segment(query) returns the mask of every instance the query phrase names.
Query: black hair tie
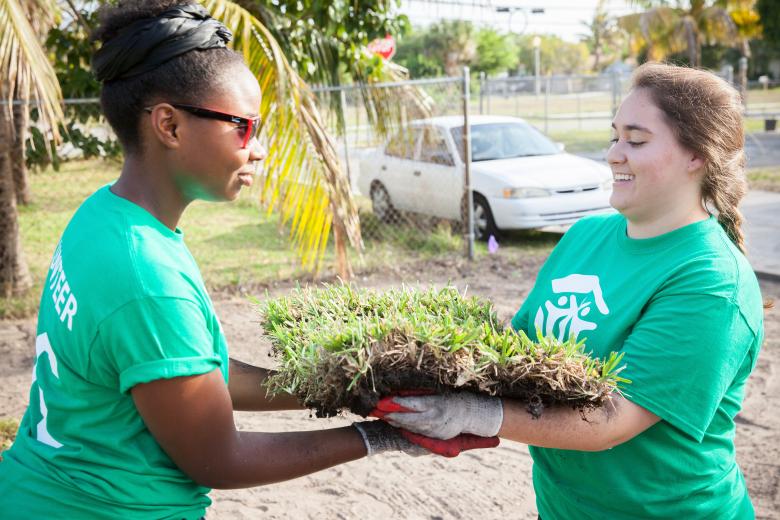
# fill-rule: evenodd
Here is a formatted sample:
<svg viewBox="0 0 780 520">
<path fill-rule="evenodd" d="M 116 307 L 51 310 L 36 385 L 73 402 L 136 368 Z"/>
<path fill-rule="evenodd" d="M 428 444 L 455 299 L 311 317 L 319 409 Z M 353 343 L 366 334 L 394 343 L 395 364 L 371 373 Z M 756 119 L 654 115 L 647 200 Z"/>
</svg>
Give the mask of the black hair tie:
<svg viewBox="0 0 780 520">
<path fill-rule="evenodd" d="M 135 76 L 149 71 L 177 56 L 196 49 L 200 50 L 223 47 L 231 40 L 232 34 L 223 24 L 212 18 L 206 9 L 196 4 L 185 4 L 167 10 L 155 17 L 139 20 L 121 30 L 115 37 L 104 43 L 94 56 L 92 62 L 92 69 L 98 80 L 103 82 Z"/>
</svg>

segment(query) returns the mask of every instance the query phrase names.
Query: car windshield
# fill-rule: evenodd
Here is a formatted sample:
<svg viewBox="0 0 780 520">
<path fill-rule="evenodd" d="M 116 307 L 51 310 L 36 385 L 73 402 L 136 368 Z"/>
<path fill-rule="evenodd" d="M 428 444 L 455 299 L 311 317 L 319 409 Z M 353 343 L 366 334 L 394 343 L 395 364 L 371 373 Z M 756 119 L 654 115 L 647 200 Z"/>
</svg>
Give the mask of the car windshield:
<svg viewBox="0 0 780 520">
<path fill-rule="evenodd" d="M 532 156 L 558 154 L 559 150 L 557 146 L 545 136 L 528 124 L 516 122 L 471 125 L 471 146 L 473 162 Z M 451 132 L 462 160 L 464 160 L 462 140 L 463 126 L 452 128 Z"/>
</svg>

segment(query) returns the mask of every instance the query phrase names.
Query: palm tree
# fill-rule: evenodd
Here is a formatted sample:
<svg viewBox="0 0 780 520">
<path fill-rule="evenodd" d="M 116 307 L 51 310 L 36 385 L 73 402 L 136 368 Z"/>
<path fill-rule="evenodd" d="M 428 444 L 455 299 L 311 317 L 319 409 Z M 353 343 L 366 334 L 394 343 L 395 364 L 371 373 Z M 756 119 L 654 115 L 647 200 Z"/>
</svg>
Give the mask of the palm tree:
<svg viewBox="0 0 780 520">
<path fill-rule="evenodd" d="M 269 211 L 278 210 L 282 224 L 290 225 L 291 239 L 304 266 L 314 271 L 319 269 L 331 229 L 334 236 L 338 272 L 344 279 L 352 276 L 347 251 L 347 242 L 359 250 L 362 244 L 356 207 L 332 142 L 310 90 L 289 62 L 283 49 L 266 26 L 249 10 L 231 0 L 204 0 L 205 7 L 234 33 L 233 47 L 243 54 L 251 70 L 256 73 L 264 94 L 260 111 L 265 123 L 262 135 L 267 139 L 269 154 L 264 163 L 263 198 Z M 50 129 L 52 137 L 57 138 L 57 126 L 62 120 L 61 97 L 56 78 L 27 15 L 34 9 L 51 13 L 57 13 L 57 0 L 0 0 L 0 67 L 12 72 L 0 82 L 0 95 L 9 101 L 22 96 L 26 85 L 31 85 L 32 100 L 38 105 L 41 124 Z M 0 286 L 4 296 L 24 291 L 30 285 L 20 245 L 16 212 L 15 188 L 10 166 L 13 162 L 7 146 L 13 133 L 11 105 L 5 104 L 0 119 L 0 259 Z M 425 114 L 429 100 L 416 90 L 406 89 L 399 95 L 374 89 L 364 92 L 364 101 L 380 134 L 389 132 L 404 113 Z M 352 64 L 353 76 L 368 82 L 404 80 L 405 70 L 391 64 L 371 68 L 371 73 L 357 60 Z M 337 68 L 332 55 L 319 52 L 324 68 Z M 70 0 L 66 0 L 74 17 L 81 18 Z"/>
<path fill-rule="evenodd" d="M 346 250 L 347 240 L 358 251 L 362 245 L 357 209 L 346 176 L 343 172 L 332 140 L 326 131 L 324 122 L 311 91 L 285 56 L 294 52 L 288 41 L 284 48 L 268 27 L 248 9 L 231 0 L 204 0 L 205 7 L 234 32 L 233 48 L 243 53 L 251 70 L 255 71 L 264 93 L 260 113 L 265 123 L 263 133 L 267 140 L 268 155 L 265 161 L 264 183 L 261 197 L 270 211 L 278 208 L 282 223 L 291 223 L 291 235 L 305 266 L 318 270 L 331 228 L 333 232 L 337 258 L 337 270 L 342 278 L 348 279 L 352 274 Z M 387 135 L 410 117 L 423 117 L 430 113 L 431 100 L 418 89 L 403 88 L 392 91 L 363 88 L 363 98 L 370 123 L 380 135 Z M 350 75 L 364 85 L 384 81 L 396 82 L 407 78 L 406 69 L 387 62 L 376 64 L 365 50 L 363 57 L 348 62 Z M 313 39 L 312 56 L 320 57 L 314 78 L 339 83 L 337 52 L 333 43 L 323 33 L 317 33 Z M 336 107 L 339 115 L 339 128 L 343 129 L 341 98 L 333 94 L 330 105 Z"/>
<path fill-rule="evenodd" d="M 632 51 L 637 54 L 642 47 L 646 48 L 648 60 L 661 60 L 673 54 L 685 52 L 691 66 L 701 66 L 701 48 L 703 44 L 711 45 L 718 44 L 741 48 L 744 56 L 749 56 L 749 49 L 747 45 L 749 25 L 738 25 L 735 21 L 734 14 L 752 10 L 753 0 L 718 0 L 711 2 L 700 0 L 678 1 L 676 7 L 671 7 L 666 0 L 636 0 L 634 3 L 647 8 L 645 12 L 624 16 L 619 19 L 619 25 L 628 32 L 632 40 Z"/>
<path fill-rule="evenodd" d="M 582 40 L 586 43 L 594 59 L 592 68 L 595 72 L 599 72 L 602 67 L 602 62 L 605 50 L 614 51 L 619 35 L 615 18 L 609 14 L 606 4 L 606 0 L 599 0 L 592 19 L 588 21 L 581 22 L 588 32 L 581 35 Z"/>
<path fill-rule="evenodd" d="M 54 0 L 0 0 L 0 70 L 6 71 L 0 79 L 0 99 L 3 103 L 0 107 L 0 295 L 6 297 L 26 291 L 32 284 L 21 246 L 17 216 L 17 192 L 24 194 L 24 186 L 20 185 L 23 180 L 17 167 L 15 176 L 14 162 L 23 161 L 23 154 L 19 154 L 19 146 L 25 143 L 14 122 L 13 100 L 21 99 L 23 103 L 30 98 L 37 103 L 39 116 L 41 124 L 51 129 L 54 138 L 58 140 L 57 126 L 62 117 L 60 89 L 54 71 L 38 41 L 39 35 L 31 20 L 41 23 L 58 11 Z"/>
</svg>

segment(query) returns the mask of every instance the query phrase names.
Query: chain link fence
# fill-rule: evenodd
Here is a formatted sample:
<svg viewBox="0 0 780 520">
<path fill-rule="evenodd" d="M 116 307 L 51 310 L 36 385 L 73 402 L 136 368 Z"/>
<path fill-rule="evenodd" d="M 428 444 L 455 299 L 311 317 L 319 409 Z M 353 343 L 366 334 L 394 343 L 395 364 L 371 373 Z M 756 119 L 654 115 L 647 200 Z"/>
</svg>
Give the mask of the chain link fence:
<svg viewBox="0 0 780 520">
<path fill-rule="evenodd" d="M 599 75 L 529 76 L 494 78 L 480 77 L 477 87 L 476 111 L 481 114 L 508 115 L 521 117 L 551 137 L 563 141 L 575 151 L 599 158 L 608 145 L 610 122 L 630 86 L 631 73 L 626 71 Z M 776 130 L 776 120 L 780 118 L 780 83 L 763 77 L 761 81 L 747 81 L 744 97 L 746 127 L 748 134 Z M 726 67 L 718 74 L 739 89 L 738 77 L 731 68 Z"/>
<path fill-rule="evenodd" d="M 479 234 L 488 227 L 484 210 L 465 195 L 468 189 L 471 151 L 463 132 L 469 113 L 522 117 L 552 139 L 564 143 L 568 151 L 603 161 L 610 136 L 610 122 L 630 84 L 630 73 L 592 76 L 559 76 L 490 78 L 480 77 L 470 89 L 468 72 L 463 77 L 420 80 L 370 85 L 314 88 L 324 120 L 335 142 L 358 204 L 366 264 L 386 265 L 410 256 L 447 254 L 473 256 L 473 239 L 489 239 Z M 65 143 L 58 152 L 59 160 L 106 155 L 117 148 L 106 147 L 113 134 L 100 113 L 97 99 L 66 100 L 72 119 L 68 124 L 70 131 L 77 131 L 80 143 Z M 776 131 L 775 123 L 780 116 L 780 85 L 770 81 L 748 82 L 746 96 L 747 146 L 761 145 L 760 132 Z M 27 152 L 47 156 L 45 135 L 34 132 Z"/>
<path fill-rule="evenodd" d="M 331 131 L 336 138 L 340 155 L 358 204 L 361 228 L 365 249 L 364 256 L 451 253 L 473 256 L 473 237 L 466 233 L 470 209 L 465 196 L 469 160 L 465 151 L 463 130 L 469 96 L 468 74 L 463 77 L 314 89 Z M 339 132 L 339 110 L 343 110 L 343 131 Z M 341 107 L 331 101 L 333 95 L 339 96 Z"/>
<path fill-rule="evenodd" d="M 357 202 L 364 244 L 363 263 L 368 266 L 404 261 L 407 257 L 442 255 L 473 255 L 473 247 L 462 221 L 468 218 L 468 207 L 465 203 L 464 175 L 466 162 L 462 132 L 466 111 L 467 81 L 463 77 L 332 88 L 313 88 L 321 114 L 334 141 Z M 47 149 L 49 136 L 47 131 L 33 124 L 27 147 L 28 154 L 42 167 L 53 159 L 56 167 L 59 162 L 113 154 L 119 148 L 113 132 L 100 111 L 98 98 L 65 99 L 67 120 L 66 127 L 70 138 L 51 155 Z M 455 211 L 437 211 L 430 203 L 430 194 L 444 192 L 457 201 Z M 459 129 L 457 135 L 447 134 L 424 122 L 447 117 L 448 123 Z M 408 160 L 414 160 L 417 167 L 408 169 Z M 333 103 L 335 95 L 340 103 Z"/>
</svg>

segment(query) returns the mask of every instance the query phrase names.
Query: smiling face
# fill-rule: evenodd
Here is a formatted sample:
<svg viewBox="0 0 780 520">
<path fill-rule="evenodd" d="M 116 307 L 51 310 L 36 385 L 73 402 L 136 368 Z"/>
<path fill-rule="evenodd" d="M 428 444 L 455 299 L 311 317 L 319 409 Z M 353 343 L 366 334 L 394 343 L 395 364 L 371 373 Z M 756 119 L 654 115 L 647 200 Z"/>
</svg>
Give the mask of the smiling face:
<svg viewBox="0 0 780 520">
<path fill-rule="evenodd" d="M 242 187 L 251 185 L 254 173 L 254 162 L 264 159 L 265 152 L 256 139 L 251 139 L 245 148 L 241 148 L 246 128 L 231 122 L 202 117 L 177 109 L 181 117 L 181 123 L 177 128 L 181 144 L 176 153 L 175 170 L 175 180 L 187 200 L 201 199 L 210 200 L 235 200 Z M 200 107 L 245 118 L 256 117 L 260 105 L 261 92 L 256 79 L 246 67 L 238 66 L 233 68 L 225 75 L 230 79 L 197 104 Z"/>
<path fill-rule="evenodd" d="M 698 219 L 704 211 L 701 202 L 701 173 L 703 161 L 693 153 L 680 145 L 662 111 L 656 106 L 647 90 L 639 88 L 634 90 L 624 99 L 613 121 L 613 143 L 607 154 L 607 160 L 613 172 L 613 190 L 610 200 L 611 205 L 623 214 L 631 224 L 648 225 L 658 222 L 668 223 L 674 229 L 678 222 L 682 225 L 695 214 Z"/>
</svg>

